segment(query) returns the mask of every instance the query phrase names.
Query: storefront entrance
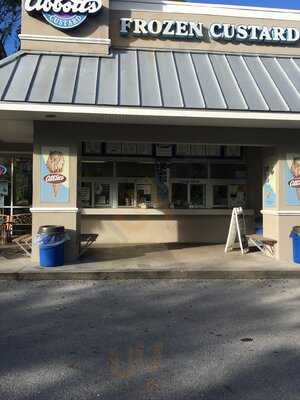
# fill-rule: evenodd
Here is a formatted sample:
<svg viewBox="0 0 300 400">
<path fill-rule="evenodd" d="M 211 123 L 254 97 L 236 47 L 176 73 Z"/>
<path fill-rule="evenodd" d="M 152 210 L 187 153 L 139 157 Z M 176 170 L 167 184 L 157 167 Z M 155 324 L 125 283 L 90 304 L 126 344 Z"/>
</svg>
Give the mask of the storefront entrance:
<svg viewBox="0 0 300 400">
<path fill-rule="evenodd" d="M 9 236 L 16 235 L 20 235 L 31 231 L 31 218 L 30 209 L 32 202 L 32 154 L 20 154 L 16 155 L 8 154 L 0 155 L 0 214 L 2 224 L 6 224 L 5 227 Z M 3 234 L 4 229 L 3 227 L 2 232 Z"/>
</svg>

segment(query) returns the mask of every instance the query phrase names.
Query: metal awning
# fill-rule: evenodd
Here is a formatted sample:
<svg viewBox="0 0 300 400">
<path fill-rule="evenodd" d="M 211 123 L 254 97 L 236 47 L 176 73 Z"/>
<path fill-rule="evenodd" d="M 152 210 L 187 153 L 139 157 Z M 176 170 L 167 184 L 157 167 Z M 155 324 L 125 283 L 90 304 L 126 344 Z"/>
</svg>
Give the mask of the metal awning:
<svg viewBox="0 0 300 400">
<path fill-rule="evenodd" d="M 300 58 L 273 57 L 250 55 L 229 55 L 174 51 L 144 50 L 114 50 L 110 57 L 100 57 L 73 55 L 39 54 L 27 52 L 19 52 L 0 63 L 0 102 L 14 102 L 80 105 L 122 106 L 207 110 L 294 112 L 300 112 Z"/>
</svg>

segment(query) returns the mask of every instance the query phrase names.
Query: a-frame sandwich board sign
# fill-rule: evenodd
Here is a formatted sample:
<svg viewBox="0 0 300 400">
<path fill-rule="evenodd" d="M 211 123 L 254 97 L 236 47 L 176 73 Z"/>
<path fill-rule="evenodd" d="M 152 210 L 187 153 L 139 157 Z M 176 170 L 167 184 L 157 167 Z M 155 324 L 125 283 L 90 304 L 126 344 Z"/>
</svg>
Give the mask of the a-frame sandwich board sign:
<svg viewBox="0 0 300 400">
<path fill-rule="evenodd" d="M 225 249 L 225 253 L 232 250 L 237 240 L 243 255 L 249 251 L 247 238 L 246 237 L 246 225 L 245 221 L 244 214 L 242 207 L 236 207 L 238 208 L 233 208 L 231 218 L 227 239 Z"/>
</svg>

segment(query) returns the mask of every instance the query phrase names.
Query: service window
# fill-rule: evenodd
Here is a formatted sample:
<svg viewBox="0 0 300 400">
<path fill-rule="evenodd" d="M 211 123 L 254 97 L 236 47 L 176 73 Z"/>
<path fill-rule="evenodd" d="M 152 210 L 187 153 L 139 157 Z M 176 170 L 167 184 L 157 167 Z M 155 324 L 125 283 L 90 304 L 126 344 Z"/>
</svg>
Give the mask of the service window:
<svg viewBox="0 0 300 400">
<path fill-rule="evenodd" d="M 226 208 L 228 207 L 228 186 L 226 185 L 213 185 L 213 207 L 217 207 Z"/>
<path fill-rule="evenodd" d="M 82 177 L 85 178 L 94 178 L 109 177 L 113 177 L 113 162 L 89 162 L 85 161 L 81 163 L 82 167 Z"/>
<path fill-rule="evenodd" d="M 118 206 L 123 207 L 135 207 L 135 184 L 131 182 L 119 182 L 118 185 Z"/>
<path fill-rule="evenodd" d="M 212 164 L 211 165 L 211 178 L 214 179 L 245 179 L 247 176 L 246 164 L 234 164 L 218 163 L 214 163 Z"/>
<path fill-rule="evenodd" d="M 232 207 L 245 207 L 246 205 L 246 185 L 229 185 L 229 206 Z"/>
<path fill-rule="evenodd" d="M 137 207 L 145 208 L 152 207 L 152 185 L 150 184 L 137 184 L 136 187 L 136 193 L 137 199 L 136 204 L 137 202 Z"/>
<path fill-rule="evenodd" d="M 205 206 L 206 201 L 205 198 L 205 185 L 201 184 L 190 183 L 190 200 L 189 204 L 191 208 L 204 208 Z"/>
<path fill-rule="evenodd" d="M 203 178 L 204 179 L 208 177 L 208 171 L 207 164 L 201 163 L 173 163 L 175 164 L 171 164 L 170 170 L 170 174 L 171 178 L 195 179 L 199 179 Z"/>
<path fill-rule="evenodd" d="M 154 163 L 145 163 L 125 162 L 117 162 L 116 165 L 116 171 L 117 177 L 132 178 L 145 178 L 143 177 L 151 178 L 155 176 L 155 172 Z"/>
<path fill-rule="evenodd" d="M 93 193 L 92 189 L 93 183 L 91 182 L 82 182 L 81 185 L 80 194 L 81 206 L 84 207 L 91 207 L 93 206 L 92 199 Z"/>
<path fill-rule="evenodd" d="M 111 205 L 110 188 L 110 184 L 106 183 L 98 182 L 94 182 L 94 207 L 108 207 Z"/>
<path fill-rule="evenodd" d="M 188 200 L 188 183 L 177 183 L 177 182 L 172 184 L 172 203 L 175 209 L 176 208 L 187 208 L 189 207 Z"/>
</svg>

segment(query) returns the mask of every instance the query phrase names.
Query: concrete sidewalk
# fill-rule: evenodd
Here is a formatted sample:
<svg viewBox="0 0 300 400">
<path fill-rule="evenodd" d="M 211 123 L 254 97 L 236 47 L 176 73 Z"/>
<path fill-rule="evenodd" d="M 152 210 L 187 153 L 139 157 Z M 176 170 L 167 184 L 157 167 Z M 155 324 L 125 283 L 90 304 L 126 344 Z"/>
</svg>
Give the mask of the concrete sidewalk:
<svg viewBox="0 0 300 400">
<path fill-rule="evenodd" d="M 110 279 L 158 279 L 162 278 L 167 279 L 261 279 L 266 278 L 275 279 L 300 278 L 300 265 L 292 263 L 283 263 L 267 257 L 258 252 L 251 252 L 243 256 L 238 250 L 224 255 L 224 245 L 175 244 L 139 245 L 125 245 L 113 246 L 105 245 L 92 247 L 79 262 L 55 268 L 41 268 L 28 258 L 18 255 L 15 248 L 0 250 L 0 279 L 31 280 L 87 280 Z"/>
</svg>

